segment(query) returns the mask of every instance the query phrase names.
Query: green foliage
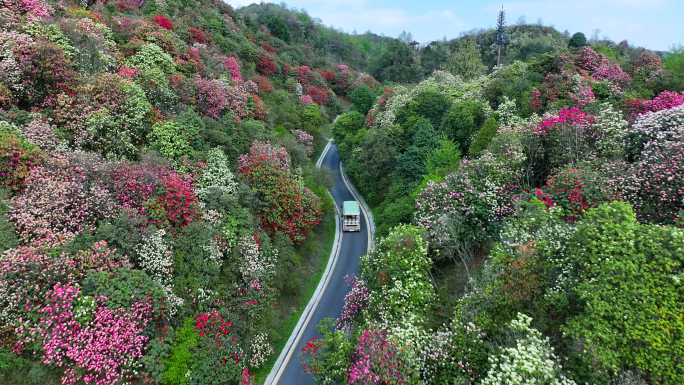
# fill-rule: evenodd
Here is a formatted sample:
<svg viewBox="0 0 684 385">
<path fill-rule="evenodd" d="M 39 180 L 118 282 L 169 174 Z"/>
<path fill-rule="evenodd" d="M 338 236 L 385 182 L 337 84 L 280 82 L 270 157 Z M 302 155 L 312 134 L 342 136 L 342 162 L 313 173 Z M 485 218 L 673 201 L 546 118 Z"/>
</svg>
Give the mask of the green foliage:
<svg viewBox="0 0 684 385">
<path fill-rule="evenodd" d="M 349 97 L 350 101 L 353 103 L 352 110 L 365 115 L 373 106 L 376 100 L 376 92 L 369 87 L 370 86 L 364 84 L 355 88 L 352 92 Z"/>
<path fill-rule="evenodd" d="M 291 43 L 291 34 L 289 29 L 285 20 L 281 15 L 277 17 L 273 17 L 268 20 L 267 26 L 273 35 L 286 42 L 287 43 Z"/>
<path fill-rule="evenodd" d="M 456 144 L 452 141 L 443 136 L 439 141 L 439 145 L 433 152 L 429 154 L 426 160 L 426 168 L 427 174 L 425 178 L 427 180 L 439 181 L 444 177 L 457 169 L 461 158 L 461 153 Z"/>
<path fill-rule="evenodd" d="M 682 384 L 684 377 L 681 360 L 684 355 L 684 322 L 681 316 L 684 312 L 684 291 L 681 282 L 684 277 L 683 262 L 684 234 L 681 229 L 638 223 L 629 204 L 613 202 L 588 210 L 572 241 L 570 253 L 575 256 L 574 267 L 578 284 L 575 289 L 579 301 L 584 304 L 584 311 L 569 319 L 564 331 L 579 347 L 575 353 L 587 367 L 591 367 L 595 381 L 605 382 L 623 368 L 635 368 L 648 373 L 651 381 L 672 384 Z"/>
<path fill-rule="evenodd" d="M 5 190 L 0 190 L 0 255 L 6 250 L 16 247 L 18 244 L 18 239 L 14 231 L 14 227 L 7 219 L 6 215 L 9 208 L 6 201 L 7 195 Z"/>
<path fill-rule="evenodd" d="M 199 147 L 201 139 L 198 127 L 192 124 L 184 125 L 182 120 L 178 120 L 174 119 L 157 122 L 152 127 L 152 131 L 149 136 L 150 146 L 165 157 L 171 159 L 178 160 L 183 157 L 189 157 L 193 154 L 194 148 Z"/>
<path fill-rule="evenodd" d="M 173 339 L 172 345 L 169 349 L 169 355 L 162 360 L 167 369 L 163 374 L 163 379 L 162 383 L 166 385 L 174 385 L 187 384 L 187 374 L 190 368 L 194 348 L 196 348 L 200 342 L 198 332 L 194 330 L 194 320 L 191 318 L 184 318 L 183 326 L 176 334 Z"/>
<path fill-rule="evenodd" d="M 587 40 L 585 35 L 581 32 L 575 32 L 577 33 L 573 34 L 568 43 L 568 47 L 573 47 L 577 48 L 587 46 Z"/>
<path fill-rule="evenodd" d="M 474 100 L 463 100 L 453 104 L 449 112 L 445 117 L 439 130 L 446 134 L 448 138 L 454 141 L 463 152 L 463 155 L 468 155 L 467 149 L 469 149 L 473 135 L 476 131 L 484 122 L 484 107 L 481 101 Z"/>
<path fill-rule="evenodd" d="M 317 136 L 320 131 L 320 127 L 323 122 L 323 118 L 320 112 L 318 105 L 314 103 L 312 103 L 304 109 L 301 115 L 302 128 L 308 133 L 312 135 Z"/>
<path fill-rule="evenodd" d="M 483 126 L 478 131 L 475 140 L 471 143 L 469 151 L 470 156 L 475 157 L 479 155 L 489 144 L 496 134 L 498 130 L 499 126 L 498 122 L 494 118 L 490 118 L 485 121 Z"/>
<path fill-rule="evenodd" d="M 678 44 L 670 47 L 666 55 L 663 60 L 663 66 L 665 70 L 671 74 L 681 82 L 684 81 L 684 45 Z"/>
<path fill-rule="evenodd" d="M 433 88 L 428 88 L 428 89 L 418 94 L 410 104 L 411 113 L 417 115 L 427 118 L 429 120 L 433 127 L 440 127 L 443 118 L 445 114 L 451 107 L 451 102 L 447 98 L 445 94 Z"/>
<path fill-rule="evenodd" d="M 466 79 L 472 79 L 485 73 L 485 67 L 476 43 L 472 40 L 464 39 L 460 43 L 456 50 L 451 54 L 447 62 L 447 70 L 453 74 L 458 75 Z"/>
<path fill-rule="evenodd" d="M 168 75 L 175 73 L 176 69 L 173 59 L 170 55 L 166 53 L 157 45 L 153 43 L 148 43 L 141 48 L 136 54 L 129 57 L 124 62 L 128 67 L 138 69 L 144 72 L 148 72 L 152 73 L 158 71 Z"/>
</svg>

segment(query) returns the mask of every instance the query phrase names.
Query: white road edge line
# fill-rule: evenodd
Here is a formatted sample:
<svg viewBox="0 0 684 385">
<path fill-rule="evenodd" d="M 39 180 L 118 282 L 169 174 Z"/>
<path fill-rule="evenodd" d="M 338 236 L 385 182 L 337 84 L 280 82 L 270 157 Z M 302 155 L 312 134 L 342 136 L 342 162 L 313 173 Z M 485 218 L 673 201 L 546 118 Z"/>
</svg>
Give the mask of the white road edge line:
<svg viewBox="0 0 684 385">
<path fill-rule="evenodd" d="M 321 279 L 311 299 L 307 305 L 281 353 L 268 376 L 264 385 L 273 385 L 277 384 L 287 364 L 295 351 L 303 333 L 312 317 L 319 302 L 321 295 L 327 287 L 337 262 L 339 256 L 342 233 L 339 230 L 339 224 L 340 218 L 337 212 L 337 205 L 335 204 L 336 211 L 335 220 L 335 237 L 328 263 Z M 329 139 L 327 144 L 316 163 L 316 167 L 320 168 L 323 160 L 329 150 L 333 139 Z"/>
</svg>

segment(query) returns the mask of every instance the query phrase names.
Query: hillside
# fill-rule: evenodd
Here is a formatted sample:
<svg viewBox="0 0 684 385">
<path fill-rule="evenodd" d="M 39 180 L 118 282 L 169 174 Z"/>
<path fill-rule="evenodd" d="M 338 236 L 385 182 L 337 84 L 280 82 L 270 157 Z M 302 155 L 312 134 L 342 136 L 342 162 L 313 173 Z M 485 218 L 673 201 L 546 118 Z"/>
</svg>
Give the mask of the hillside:
<svg viewBox="0 0 684 385">
<path fill-rule="evenodd" d="M 267 3 L 234 9 L 219 0 L 0 0 L 0 384 L 262 384 L 317 284 L 333 242 L 335 204 L 326 190 L 334 183 L 329 169 L 316 169 L 315 160 L 331 136 L 352 180 L 374 211 L 377 229 L 376 250 L 361 259 L 361 275 L 350 280 L 351 290 L 340 318 L 321 325 L 322 339 L 310 341 L 302 351 L 317 380 L 326 383 L 371 383 L 382 375 L 386 381 L 422 384 L 463 383 L 504 384 L 516 375 L 530 383 L 681 384 L 683 348 L 682 223 L 682 147 L 684 73 L 681 46 L 664 57 L 626 42 L 580 41 L 543 24 L 507 26 L 500 67 L 496 67 L 496 30 L 472 30 L 453 40 L 432 42 L 414 50 L 406 41 L 368 33 L 350 35 L 327 27 L 304 12 Z"/>
</svg>

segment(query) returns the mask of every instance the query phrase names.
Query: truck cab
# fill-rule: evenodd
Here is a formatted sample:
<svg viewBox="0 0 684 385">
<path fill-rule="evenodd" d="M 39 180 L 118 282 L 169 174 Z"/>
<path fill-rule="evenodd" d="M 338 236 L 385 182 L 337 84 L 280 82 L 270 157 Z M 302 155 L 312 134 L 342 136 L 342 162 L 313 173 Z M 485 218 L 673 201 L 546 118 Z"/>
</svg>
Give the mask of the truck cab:
<svg viewBox="0 0 684 385">
<path fill-rule="evenodd" d="M 360 232 L 360 210 L 359 205 L 357 201 L 344 201 L 342 206 L 343 210 L 343 232 Z"/>
</svg>

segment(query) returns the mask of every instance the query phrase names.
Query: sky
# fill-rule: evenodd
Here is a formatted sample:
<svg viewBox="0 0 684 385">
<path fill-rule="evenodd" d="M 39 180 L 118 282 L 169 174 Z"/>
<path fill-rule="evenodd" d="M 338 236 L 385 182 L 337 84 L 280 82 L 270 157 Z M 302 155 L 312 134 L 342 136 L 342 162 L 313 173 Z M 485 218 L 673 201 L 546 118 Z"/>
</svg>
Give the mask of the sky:
<svg viewBox="0 0 684 385">
<path fill-rule="evenodd" d="M 367 31 L 397 38 L 403 31 L 410 32 L 419 43 L 427 43 L 444 38 L 451 39 L 474 28 L 489 28 L 495 25 L 498 12 L 503 7 L 506 14 L 507 25 L 514 25 L 523 18 L 529 24 L 540 22 L 547 26 L 553 26 L 561 32 L 566 30 L 571 34 L 582 31 L 588 39 L 598 31 L 598 38 L 606 37 L 616 42 L 627 40 L 632 46 L 641 46 L 652 50 L 665 51 L 674 44 L 684 44 L 684 0 L 545 0 L 512 1 L 472 0 L 431 1 L 407 0 L 290 0 L 285 2 L 290 9 L 306 10 L 311 17 L 320 19 L 322 24 L 351 33 L 355 30 L 360 34 Z M 223 0 L 237 8 L 250 4 L 253 0 Z"/>
</svg>

